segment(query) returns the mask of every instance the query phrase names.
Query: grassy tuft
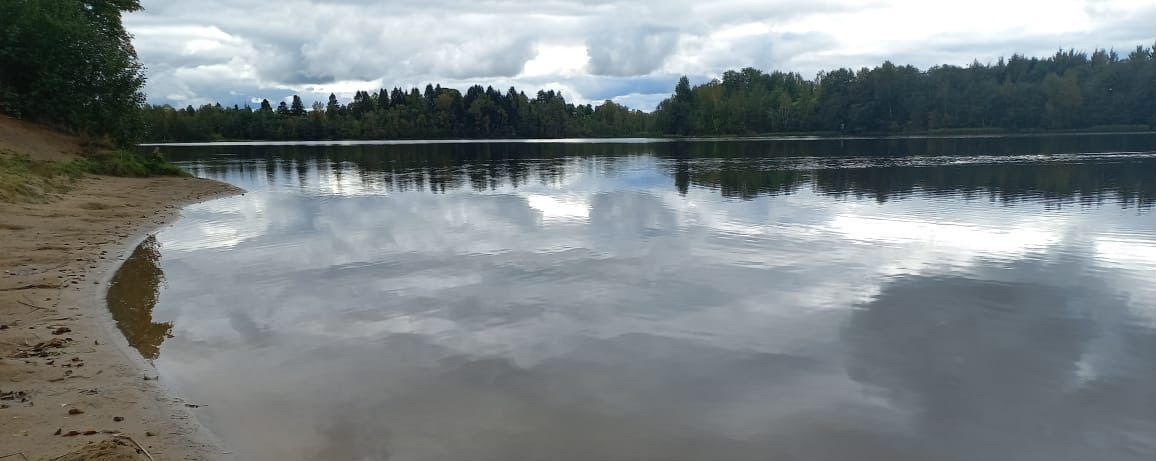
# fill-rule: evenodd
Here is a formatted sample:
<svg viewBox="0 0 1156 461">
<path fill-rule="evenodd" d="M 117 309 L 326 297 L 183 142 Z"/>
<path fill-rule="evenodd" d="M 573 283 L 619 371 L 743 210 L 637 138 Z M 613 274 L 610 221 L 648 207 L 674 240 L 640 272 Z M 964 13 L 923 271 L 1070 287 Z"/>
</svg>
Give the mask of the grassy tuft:
<svg viewBox="0 0 1156 461">
<path fill-rule="evenodd" d="M 9 202 L 32 202 L 36 203 L 50 201 L 51 195 L 66 192 L 72 188 L 75 182 L 85 174 L 84 166 L 76 162 L 67 163 L 47 161 L 32 160 L 27 156 L 0 153 L 0 201 Z"/>
<path fill-rule="evenodd" d="M 166 176 L 191 176 L 187 172 L 161 158 L 158 153 L 144 154 L 121 150 L 105 152 L 69 162 L 60 162 L 29 159 L 28 155 L 22 155 L 0 152 L 0 202 L 42 203 L 52 201 L 55 195 L 69 191 L 74 187 L 76 182 L 86 174 L 133 177 Z"/>
<path fill-rule="evenodd" d="M 166 161 L 156 152 L 149 154 L 143 154 L 122 150 L 117 150 L 94 155 L 76 162 L 82 163 L 85 171 L 93 174 L 113 176 L 139 177 L 160 176 L 190 176 L 187 172 Z"/>
</svg>

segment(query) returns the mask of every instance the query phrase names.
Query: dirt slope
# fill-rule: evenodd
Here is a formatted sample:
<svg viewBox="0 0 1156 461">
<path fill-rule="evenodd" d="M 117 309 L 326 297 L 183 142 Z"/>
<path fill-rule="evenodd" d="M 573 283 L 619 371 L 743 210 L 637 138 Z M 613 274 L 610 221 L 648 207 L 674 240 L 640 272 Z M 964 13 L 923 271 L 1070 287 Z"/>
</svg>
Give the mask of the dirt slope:
<svg viewBox="0 0 1156 461">
<path fill-rule="evenodd" d="M 0 115 L 0 152 L 15 154 L 27 155 L 35 160 L 56 161 L 69 161 L 79 158 L 79 154 L 84 151 L 78 137 L 53 130 L 28 122 L 16 119 L 8 116 Z"/>
</svg>

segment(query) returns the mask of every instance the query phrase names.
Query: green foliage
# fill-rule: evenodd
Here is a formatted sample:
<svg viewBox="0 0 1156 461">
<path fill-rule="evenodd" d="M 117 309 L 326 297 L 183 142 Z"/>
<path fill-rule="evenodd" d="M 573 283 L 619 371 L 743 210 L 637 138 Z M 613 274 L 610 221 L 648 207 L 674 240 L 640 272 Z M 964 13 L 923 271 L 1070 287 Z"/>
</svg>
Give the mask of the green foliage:
<svg viewBox="0 0 1156 461">
<path fill-rule="evenodd" d="M 121 25 L 121 12 L 140 10 L 138 0 L 0 0 L 0 94 L 0 111 L 29 119 L 57 123 L 100 137 L 107 136 L 119 144 L 129 144 L 141 135 L 143 126 L 139 108 L 145 99 L 140 90 L 144 81 L 143 71 L 131 43 L 131 38 Z"/>
<path fill-rule="evenodd" d="M 1077 120 L 1084 101 L 1075 71 L 1072 69 L 1065 71 L 1063 77 L 1059 77 L 1056 73 L 1050 73 L 1043 79 L 1042 88 L 1045 95 L 1045 104 L 1044 119 L 1048 125 L 1047 128 L 1070 128 Z"/>
<path fill-rule="evenodd" d="M 323 108 L 307 111 L 299 97 L 293 96 L 291 104 L 281 103 L 276 109 L 267 101 L 262 101 L 259 110 L 243 107 L 224 108 L 218 104 L 176 109 L 169 106 L 145 106 L 144 113 L 149 125 L 148 139 L 159 141 L 201 141 L 229 139 L 288 140 L 353 139 L 477 138 L 535 138 L 635 136 L 649 134 L 652 124 L 648 114 L 607 101 L 598 106 L 570 104 L 557 91 L 539 91 L 533 99 L 511 87 L 505 94 L 490 87 L 473 86 L 463 94 L 457 90 L 427 84 L 424 90 L 382 89 L 376 92 L 358 91 L 348 105 L 341 104 L 333 94 Z"/>
<path fill-rule="evenodd" d="M 126 150 L 118 150 L 94 155 L 82 160 L 77 161 L 83 171 L 94 174 L 113 176 L 136 177 L 163 176 L 190 176 L 187 172 L 161 158 L 155 151 L 151 154 L 142 154 Z"/>
<path fill-rule="evenodd" d="M 1043 60 L 1016 55 L 989 66 L 977 62 L 965 67 L 937 66 L 924 71 L 887 62 L 872 69 L 841 69 L 820 73 L 815 80 L 805 80 L 799 74 L 775 72 L 769 74 L 750 68 L 727 72 L 719 79 L 689 89 L 684 77 L 676 87 L 674 96 L 662 102 L 654 116 L 657 130 L 670 135 L 741 135 L 771 133 L 825 132 L 848 133 L 945 132 L 981 132 L 1086 129 L 1126 126 L 1156 127 L 1156 47 L 1138 47 L 1124 59 L 1112 50 L 1097 50 L 1091 54 L 1065 50 Z"/>
</svg>

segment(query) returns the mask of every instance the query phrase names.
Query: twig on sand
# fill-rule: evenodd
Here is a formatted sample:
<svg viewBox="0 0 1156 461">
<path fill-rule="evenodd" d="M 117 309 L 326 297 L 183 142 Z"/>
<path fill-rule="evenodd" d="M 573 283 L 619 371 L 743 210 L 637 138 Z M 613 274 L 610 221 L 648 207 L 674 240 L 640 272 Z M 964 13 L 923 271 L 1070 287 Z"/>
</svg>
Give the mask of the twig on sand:
<svg viewBox="0 0 1156 461">
<path fill-rule="evenodd" d="M 58 289 L 63 286 L 52 285 L 48 284 L 29 284 L 15 287 L 4 288 L 0 288 L 0 291 L 16 291 L 30 289 Z"/>
<path fill-rule="evenodd" d="M 25 455 L 21 452 L 17 452 L 9 454 L 0 456 L 0 459 L 18 456 L 26 461 L 28 461 L 28 459 L 26 455 Z"/>
<path fill-rule="evenodd" d="M 124 439 L 132 443 L 138 449 L 151 461 L 155 461 L 155 458 L 138 442 L 130 436 L 122 435 L 117 435 L 113 438 L 118 439 Z"/>
<path fill-rule="evenodd" d="M 24 300 L 25 301 L 21 303 L 31 307 L 35 307 L 39 309 L 46 309 L 46 308 L 38 305 L 30 298 L 25 294 L 21 294 L 21 296 Z"/>
<path fill-rule="evenodd" d="M 27 302 L 19 300 L 16 301 L 16 302 L 23 305 L 34 308 L 28 312 L 33 312 L 37 310 L 42 310 L 46 309 L 46 308 Z"/>
</svg>

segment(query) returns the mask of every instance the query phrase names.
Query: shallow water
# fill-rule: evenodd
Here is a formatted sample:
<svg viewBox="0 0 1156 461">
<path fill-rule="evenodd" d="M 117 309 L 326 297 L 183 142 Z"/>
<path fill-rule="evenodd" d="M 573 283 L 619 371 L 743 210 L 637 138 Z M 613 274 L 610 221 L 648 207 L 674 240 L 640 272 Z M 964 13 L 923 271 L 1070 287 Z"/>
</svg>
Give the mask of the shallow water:
<svg viewBox="0 0 1156 461">
<path fill-rule="evenodd" d="M 1017 460 L 1153 459 L 1156 449 L 1156 136 L 1095 136 L 668 142 L 480 143 L 320 146 L 167 146 L 161 151 L 197 174 L 244 186 L 248 194 L 187 207 L 181 220 L 139 248 L 114 281 L 109 304 L 128 338 L 189 401 L 206 406 L 193 410 L 239 459 L 574 460 L 936 459 Z"/>
</svg>

